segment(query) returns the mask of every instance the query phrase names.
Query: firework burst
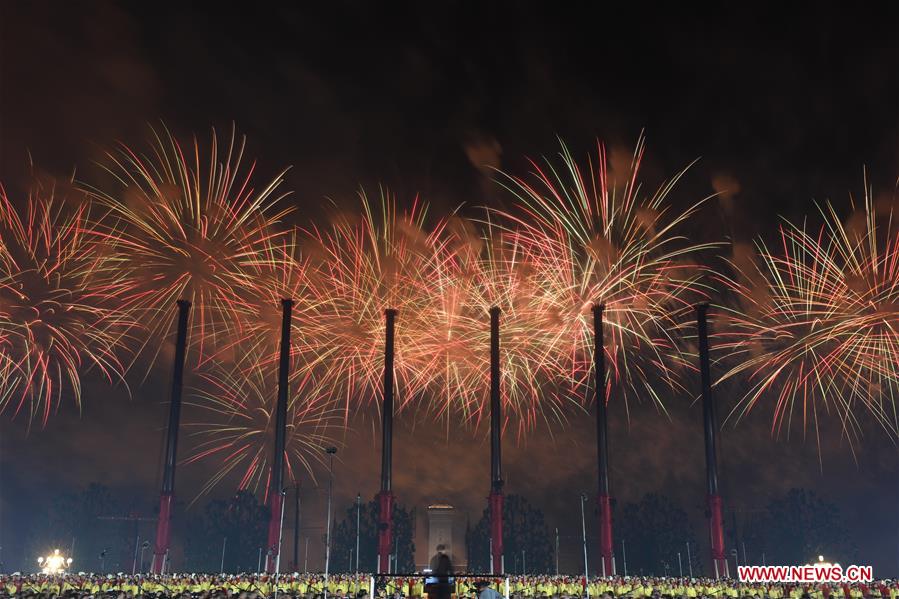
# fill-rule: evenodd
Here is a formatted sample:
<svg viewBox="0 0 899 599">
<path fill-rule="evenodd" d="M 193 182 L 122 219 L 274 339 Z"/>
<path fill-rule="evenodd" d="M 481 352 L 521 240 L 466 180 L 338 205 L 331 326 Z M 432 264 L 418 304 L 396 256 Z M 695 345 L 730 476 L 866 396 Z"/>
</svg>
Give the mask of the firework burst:
<svg viewBox="0 0 899 599">
<path fill-rule="evenodd" d="M 588 381 L 592 368 L 593 327 L 591 306 L 605 304 L 606 361 L 610 368 L 606 396 L 614 386 L 627 406 L 629 398 L 650 398 L 664 411 L 661 388 L 682 388 L 679 375 L 686 360 L 676 340 L 691 306 L 703 295 L 697 254 L 716 245 L 691 243 L 682 231 L 686 223 L 697 213 L 704 199 L 679 212 L 668 203 L 669 195 L 687 169 L 662 184 L 654 193 L 645 193 L 638 177 L 644 150 L 642 135 L 628 163 L 612 161 L 601 143 L 595 163 L 592 159 L 582 169 L 563 143 L 559 161 L 530 162 L 534 171 L 529 179 L 504 174 L 500 182 L 517 197 L 520 211 L 501 214 L 515 226 L 510 235 L 521 248 L 535 275 L 534 300 L 545 314 L 546 340 L 563 359 L 573 390 Z"/>
<path fill-rule="evenodd" d="M 394 199 L 384 189 L 375 205 L 360 191 L 362 217 L 339 214 L 327 229 L 311 228 L 304 249 L 314 268 L 308 271 L 308 297 L 300 333 L 302 352 L 308 356 L 305 367 L 331 380 L 337 399 L 345 406 L 345 417 L 349 416 L 350 405 L 363 406 L 380 396 L 383 373 L 383 346 L 386 309 L 397 309 L 395 370 L 396 374 L 398 409 L 402 409 L 422 393 L 425 355 L 420 335 L 431 304 L 436 301 L 432 289 L 445 248 L 442 223 L 429 230 L 425 226 L 427 207 L 416 199 L 407 211 L 399 210 Z"/>
<path fill-rule="evenodd" d="M 249 368 L 253 369 L 260 365 L 267 367 L 276 364 L 278 360 L 282 322 L 281 313 L 281 299 L 292 299 L 294 304 L 291 334 L 294 340 L 302 340 L 307 313 L 314 313 L 314 270 L 308 258 L 301 253 L 299 231 L 295 230 L 289 234 L 280 236 L 247 260 L 241 276 L 243 280 L 237 291 L 240 301 L 235 304 L 235 310 L 241 312 L 229 334 L 216 349 L 215 360 L 240 364 L 250 357 Z M 291 349 L 294 354 L 302 351 L 303 343 L 293 343 Z"/>
<path fill-rule="evenodd" d="M 489 223 L 482 232 L 456 219 L 447 236 L 449 241 L 446 259 L 439 261 L 437 272 L 429 287 L 434 300 L 429 303 L 421 332 L 426 383 L 430 394 L 428 405 L 440 417 L 457 416 L 476 427 L 488 416 L 489 396 L 490 309 L 497 306 L 501 311 L 500 341 L 501 349 L 501 399 L 505 415 L 504 427 L 516 419 L 519 436 L 542 420 L 549 422 L 563 420 L 563 398 L 550 390 L 562 365 L 554 351 L 553 331 L 548 322 L 549 314 L 539 302 L 536 274 L 515 237 Z"/>
<path fill-rule="evenodd" d="M 192 301 L 191 335 L 200 363 L 215 352 L 208 350 L 233 332 L 242 317 L 240 288 L 248 279 L 247 265 L 283 234 L 276 227 L 289 210 L 278 209 L 283 172 L 260 188 L 254 188 L 255 161 L 246 169 L 241 169 L 245 143 L 233 130 L 229 141 L 221 145 L 214 131 L 205 165 L 196 139 L 186 148 L 165 129 L 161 132 L 152 129 L 153 143 L 145 154 L 123 145 L 108 154 L 104 167 L 113 178 L 112 190 L 88 189 L 92 197 L 111 212 L 102 235 L 118 271 L 114 283 L 118 286 L 123 307 L 136 315 L 150 332 L 146 339 L 162 340 L 171 323 L 170 310 L 178 298 Z"/>
<path fill-rule="evenodd" d="M 44 427 L 65 393 L 73 394 L 77 406 L 81 405 L 81 374 L 93 367 L 110 381 L 121 381 L 123 367 L 115 352 L 133 324 L 127 313 L 118 309 L 115 291 L 99 282 L 108 264 L 90 229 L 90 209 L 86 203 L 67 204 L 63 198 L 57 197 L 55 184 L 35 183 L 21 215 L 0 186 L 0 377 L 0 411 L 16 415 L 25 414 L 29 423 L 38 418 Z"/>
<path fill-rule="evenodd" d="M 770 247 L 759 240 L 753 259 L 734 258 L 730 262 L 737 277 L 718 277 L 722 284 L 739 298 L 739 307 L 723 307 L 717 345 L 735 364 L 722 376 L 724 380 L 741 374 L 749 380 L 749 388 L 730 416 L 740 419 L 767 397 L 775 398 L 772 433 L 777 433 L 798 415 L 804 429 L 811 422 L 817 431 L 820 416 L 833 411 L 841 421 L 843 432 L 853 438 L 860 432 L 860 410 L 871 414 L 894 437 L 899 430 L 896 404 L 899 380 L 899 232 L 893 226 L 893 213 L 890 207 L 878 209 L 867 192 L 863 206 L 857 210 L 853 199 L 851 219 L 843 223 L 830 202 L 818 207 L 824 223 L 817 231 L 786 222 L 780 228 L 780 247 Z"/>
<path fill-rule="evenodd" d="M 230 365 L 208 363 L 197 376 L 200 384 L 192 389 L 188 403 L 193 414 L 187 425 L 193 444 L 185 463 L 190 464 L 212 461 L 217 465 L 214 475 L 203 486 L 200 495 L 204 495 L 230 476 L 239 477 L 238 488 L 258 492 L 261 488 L 268 492 L 274 434 L 277 387 L 277 369 L 265 364 L 267 356 L 248 353 L 245 358 L 249 364 L 254 356 L 260 359 L 255 368 L 236 368 Z M 286 472 L 291 480 L 297 480 L 303 470 L 313 475 L 313 462 L 322 462 L 325 447 L 332 445 L 340 423 L 339 413 L 333 409 L 330 395 L 324 386 L 308 376 L 293 382 L 288 400 L 285 457 Z"/>
</svg>

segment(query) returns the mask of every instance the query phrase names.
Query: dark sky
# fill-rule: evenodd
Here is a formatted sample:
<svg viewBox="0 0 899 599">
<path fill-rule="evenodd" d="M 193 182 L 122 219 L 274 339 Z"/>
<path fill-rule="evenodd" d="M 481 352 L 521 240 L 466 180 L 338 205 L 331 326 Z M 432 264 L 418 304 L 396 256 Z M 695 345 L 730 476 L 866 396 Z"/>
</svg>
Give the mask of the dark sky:
<svg viewBox="0 0 899 599">
<path fill-rule="evenodd" d="M 322 197 L 349 198 L 359 184 L 384 183 L 406 198 L 418 192 L 440 209 L 503 202 L 503 195 L 484 177 L 484 163 L 522 173 L 524 156 L 553 155 L 560 135 L 582 156 L 601 137 L 614 147 L 630 147 L 644 128 L 648 138 L 646 177 L 656 181 L 700 157 L 673 199 L 690 203 L 712 192 L 716 178 L 739 190 L 728 204 L 718 204 L 696 230 L 744 238 L 771 230 L 779 215 L 797 219 L 813 211 L 813 199 L 832 198 L 841 206 L 862 189 L 863 166 L 877 190 L 893 191 L 899 171 L 899 16 L 863 3 L 847 12 L 812 3 L 789 14 L 780 5 L 735 4 L 699 12 L 633 2 L 627 10 L 596 2 L 592 12 L 564 3 L 307 3 L 305 7 L 205 4 L 5 1 L 0 6 L 0 178 L 13 191 L 24 182 L 26 151 L 44 171 L 90 178 L 100 149 L 119 139 L 136 144 L 145 138 L 147 123 L 163 119 L 179 136 L 239 125 L 266 175 L 292 164 L 287 182 L 301 218 L 316 218 Z M 131 393 L 89 385 L 83 414 L 66 407 L 45 430 L 25 435 L 21 423 L 2 422 L 0 520 L 3 558 L 10 562 L 53 489 L 99 480 L 154 495 L 158 486 L 165 372 Z M 827 431 L 820 458 L 812 438 L 771 439 L 766 413 L 724 433 L 721 477 L 726 506 L 753 510 L 794 485 L 811 488 L 839 504 L 854 531 L 863 562 L 875 564 L 875 575 L 899 574 L 899 459 L 894 445 L 872 427 L 854 459 L 836 430 Z M 670 421 L 646 405 L 635 409 L 628 424 L 620 410 L 612 412 L 613 493 L 624 502 L 658 490 L 682 500 L 702 539 L 703 468 L 700 410 L 685 398 L 672 398 Z M 445 498 L 476 517 L 489 490 L 486 439 L 466 432 L 446 433 L 399 420 L 395 491 L 412 506 Z M 576 535 L 577 494 L 595 488 L 591 419 L 573 416 L 571 428 L 550 438 L 544 429 L 506 451 L 508 491 L 525 490 L 565 534 Z M 347 437 L 336 485 L 338 504 L 349 503 L 358 490 L 371 496 L 378 486 L 372 419 L 362 419 Z M 205 473 L 182 467 L 178 485 L 183 497 L 195 494 Z M 309 518 L 321 513 L 319 495 L 310 490 Z"/>
</svg>

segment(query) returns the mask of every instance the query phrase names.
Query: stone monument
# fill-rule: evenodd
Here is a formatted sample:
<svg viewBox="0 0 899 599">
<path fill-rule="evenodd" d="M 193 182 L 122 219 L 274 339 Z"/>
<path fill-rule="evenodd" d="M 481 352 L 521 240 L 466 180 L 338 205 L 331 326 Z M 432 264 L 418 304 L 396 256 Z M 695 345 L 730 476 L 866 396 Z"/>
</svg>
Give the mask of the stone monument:
<svg viewBox="0 0 899 599">
<path fill-rule="evenodd" d="M 435 554 L 437 546 L 441 544 L 445 546 L 445 553 L 449 555 L 454 562 L 457 558 L 454 552 L 453 537 L 453 531 L 455 516 L 455 509 L 452 505 L 444 504 L 433 504 L 428 506 L 428 544 L 427 551 L 429 558 Z"/>
</svg>

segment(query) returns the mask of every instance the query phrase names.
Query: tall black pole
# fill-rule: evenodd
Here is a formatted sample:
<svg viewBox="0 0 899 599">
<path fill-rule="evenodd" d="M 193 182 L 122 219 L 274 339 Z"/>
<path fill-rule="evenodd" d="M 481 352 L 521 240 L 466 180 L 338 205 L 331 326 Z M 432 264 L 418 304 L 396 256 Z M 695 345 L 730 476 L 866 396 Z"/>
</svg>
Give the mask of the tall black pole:
<svg viewBox="0 0 899 599">
<path fill-rule="evenodd" d="M 604 304 L 593 305 L 594 329 L 594 366 L 595 386 L 594 391 L 596 407 L 597 446 L 598 456 L 599 491 L 600 495 L 609 495 L 607 415 L 607 408 L 605 398 L 605 389 L 606 385 L 604 343 L 603 318 Z"/>
<path fill-rule="evenodd" d="M 394 408 L 394 347 L 396 310 L 388 309 L 385 313 L 385 340 L 384 357 L 383 390 L 382 447 L 381 474 L 381 491 L 392 491 L 392 435 Z"/>
<path fill-rule="evenodd" d="M 608 456 L 608 446 L 605 361 L 603 320 L 604 304 L 593 305 L 594 328 L 594 389 L 596 409 L 597 444 L 599 493 L 598 500 L 600 527 L 600 537 L 601 575 L 610 576 L 616 573 L 613 558 L 613 536 L 611 502 L 609 487 Z"/>
<path fill-rule="evenodd" d="M 714 575 L 718 577 L 728 575 L 728 568 L 724 553 L 723 512 L 722 501 L 718 490 L 717 469 L 717 417 L 716 408 L 711 388 L 709 347 L 707 327 L 707 318 L 708 304 L 701 304 L 696 307 L 699 349 L 701 384 L 707 477 L 707 492 L 710 541 Z"/>
<path fill-rule="evenodd" d="M 282 299 L 282 323 L 279 359 L 278 390 L 275 418 L 275 439 L 269 490 L 270 519 L 268 534 L 268 547 L 266 568 L 269 573 L 275 573 L 280 548 L 281 530 L 280 531 L 284 488 L 283 482 L 284 468 L 284 457 L 286 441 L 286 429 L 290 363 L 290 340 L 293 299 Z"/>
<path fill-rule="evenodd" d="M 379 502 L 378 572 L 387 572 L 389 568 L 389 558 L 392 546 L 393 524 L 392 463 L 392 449 L 394 405 L 394 338 L 396 310 L 386 309 L 385 316 L 384 377 L 383 384 L 382 429 L 381 481 L 380 487 Z"/>
<path fill-rule="evenodd" d="M 186 350 L 188 315 L 192 303 L 185 300 L 177 300 L 178 311 L 177 330 L 169 415 L 162 489 L 160 499 L 160 505 L 153 565 L 154 572 L 160 574 L 164 572 L 170 541 L 171 510 L 173 501 L 178 437 L 180 422 L 181 399 L 183 384 L 183 375 Z"/>
<path fill-rule="evenodd" d="M 711 385 L 708 334 L 707 333 L 707 316 L 708 304 L 701 304 L 696 308 L 699 340 L 701 386 L 703 411 L 705 450 L 707 470 L 707 492 L 711 494 L 718 494 L 716 437 L 717 419 L 716 407 L 711 393 Z"/>
<path fill-rule="evenodd" d="M 501 490 L 502 484 L 501 431 L 500 373 L 499 320 L 501 311 L 499 307 L 492 307 L 490 311 L 491 324 L 490 345 L 490 398 L 491 420 L 491 489 L 496 490 Z"/>
<path fill-rule="evenodd" d="M 501 377 L 500 364 L 499 320 L 501 311 L 500 307 L 491 307 L 490 312 L 490 365 L 491 453 L 491 486 L 490 501 L 491 523 L 491 542 L 492 574 L 502 574 L 504 569 L 503 558 L 503 520 L 504 504 L 501 449 L 501 428 L 502 424 L 500 382 Z"/>
</svg>

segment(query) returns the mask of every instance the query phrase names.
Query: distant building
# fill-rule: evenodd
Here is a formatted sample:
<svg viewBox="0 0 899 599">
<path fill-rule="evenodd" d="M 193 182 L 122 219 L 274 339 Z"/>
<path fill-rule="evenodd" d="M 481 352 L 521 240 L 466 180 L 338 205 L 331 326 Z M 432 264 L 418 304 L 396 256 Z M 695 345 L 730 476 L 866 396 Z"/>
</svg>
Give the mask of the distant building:
<svg viewBox="0 0 899 599">
<path fill-rule="evenodd" d="M 454 549 L 453 536 L 453 532 L 455 517 L 455 509 L 452 505 L 444 504 L 434 504 L 428 506 L 428 543 L 427 550 L 428 556 L 433 556 L 436 552 L 437 546 L 442 544 L 446 547 L 445 551 L 451 558 L 455 562 L 460 561 L 461 555 L 456 555 Z"/>
</svg>

